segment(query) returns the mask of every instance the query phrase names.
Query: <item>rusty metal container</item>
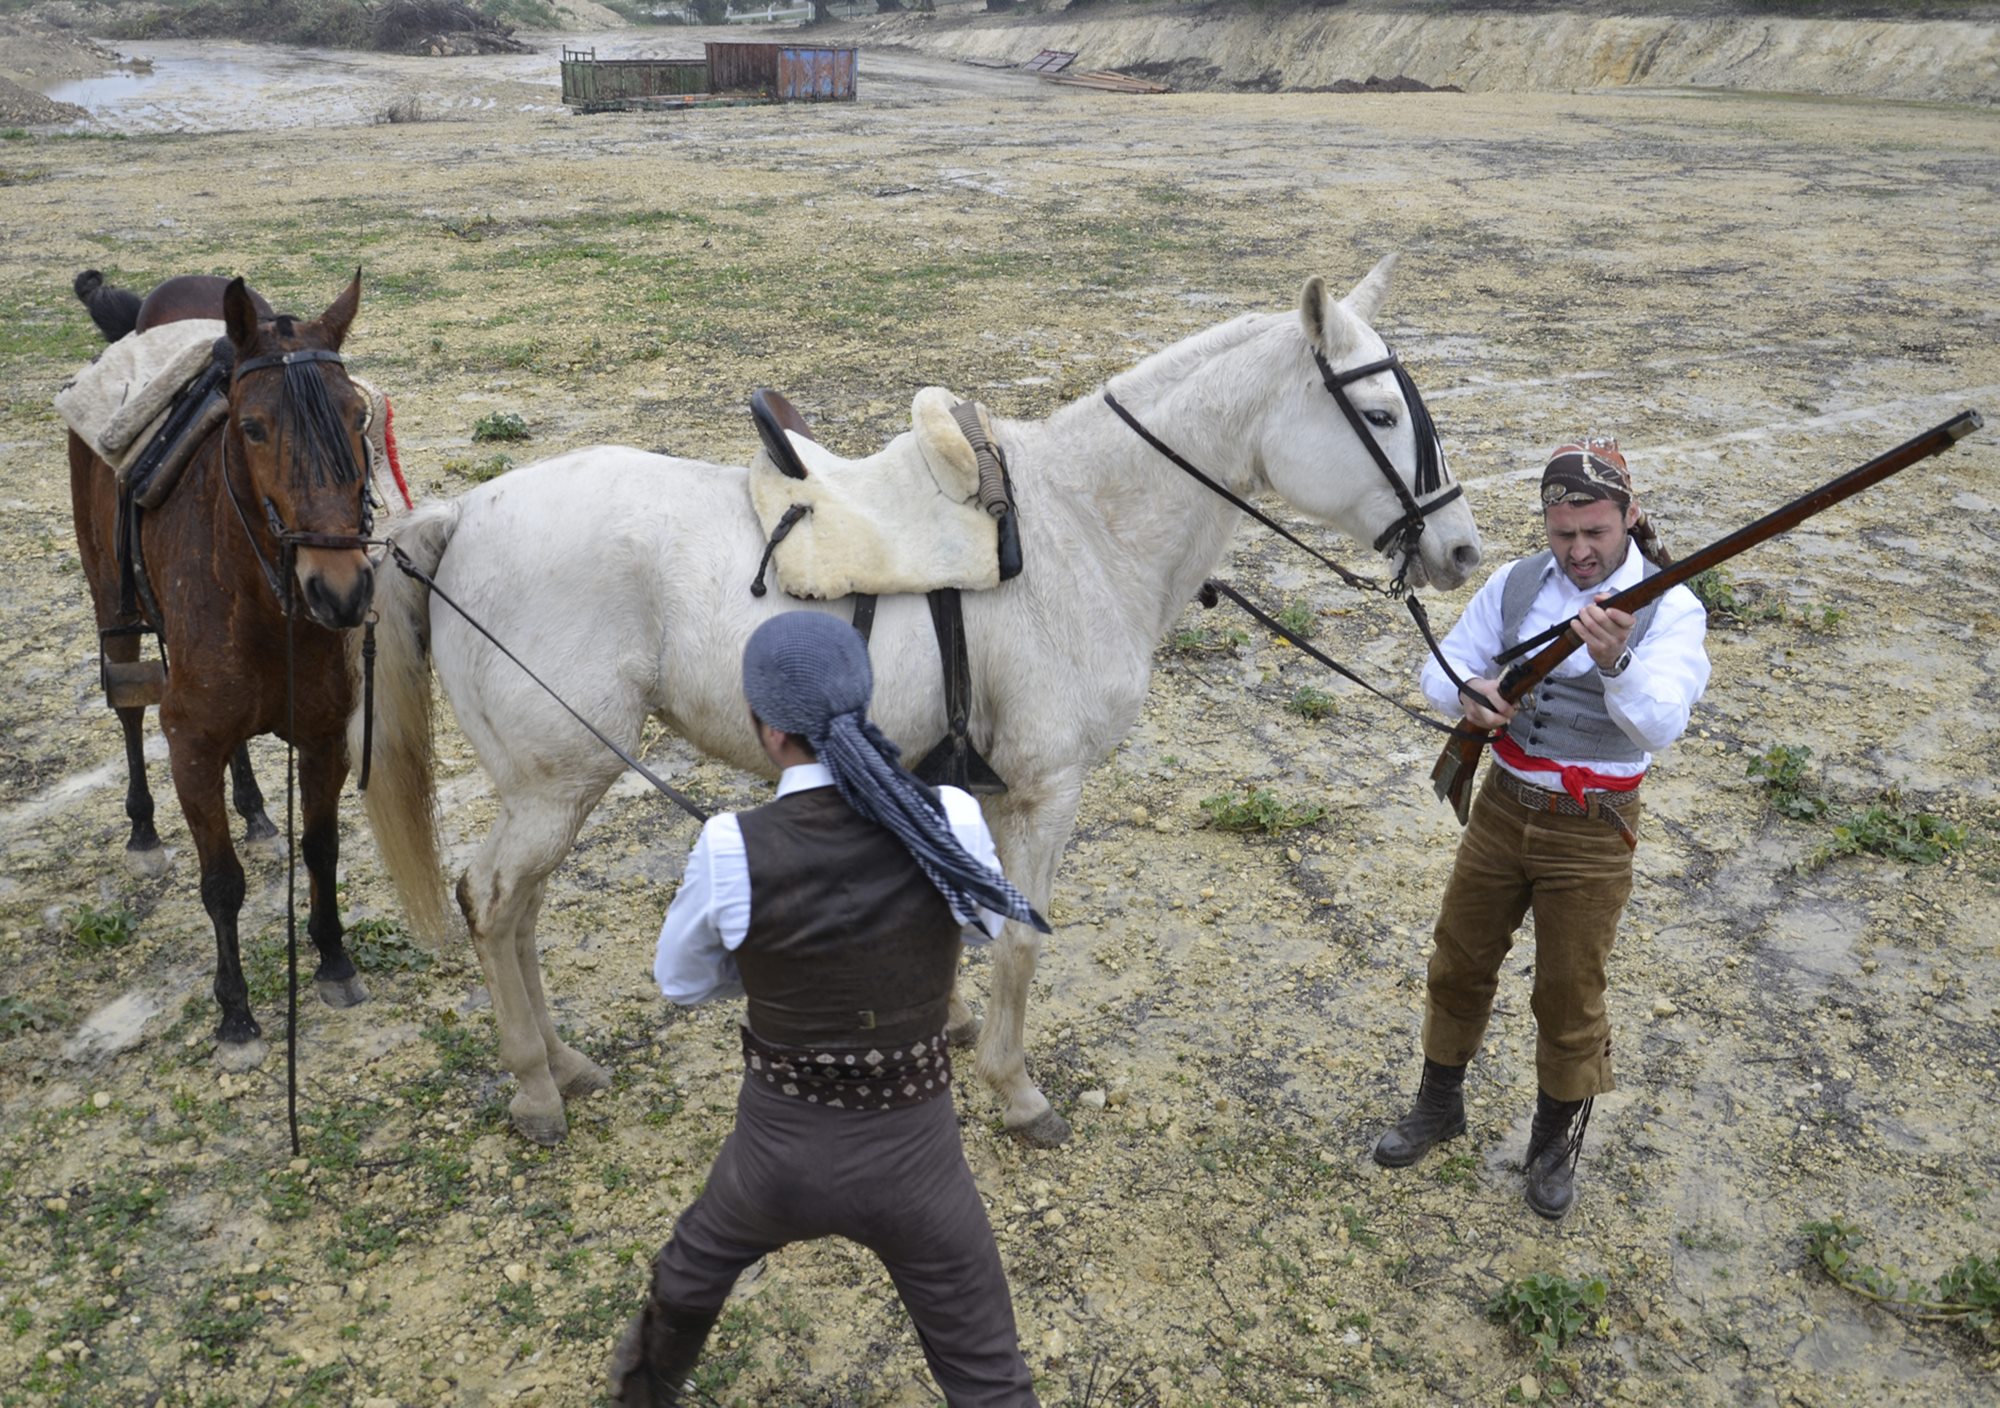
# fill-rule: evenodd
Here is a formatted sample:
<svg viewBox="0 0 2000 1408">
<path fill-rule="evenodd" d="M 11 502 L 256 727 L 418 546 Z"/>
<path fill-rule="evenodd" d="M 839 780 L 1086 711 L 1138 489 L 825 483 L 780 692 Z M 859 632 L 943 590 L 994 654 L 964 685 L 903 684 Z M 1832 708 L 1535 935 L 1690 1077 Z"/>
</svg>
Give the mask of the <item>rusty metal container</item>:
<svg viewBox="0 0 2000 1408">
<path fill-rule="evenodd" d="M 710 91 L 709 65 L 705 59 L 681 58 L 596 59 L 594 50 L 563 50 L 561 64 L 562 102 L 580 110 L 630 105 L 652 99 L 704 94 Z"/>
<path fill-rule="evenodd" d="M 779 102 L 852 101 L 856 98 L 857 50 L 853 48 L 818 48 L 786 45 L 779 48 L 775 94 Z"/>
<path fill-rule="evenodd" d="M 777 101 L 852 101 L 856 96 L 857 50 L 853 48 L 829 48 L 791 44 L 710 42 L 705 45 L 710 84 L 716 93 L 737 92 L 764 94 Z"/>
</svg>

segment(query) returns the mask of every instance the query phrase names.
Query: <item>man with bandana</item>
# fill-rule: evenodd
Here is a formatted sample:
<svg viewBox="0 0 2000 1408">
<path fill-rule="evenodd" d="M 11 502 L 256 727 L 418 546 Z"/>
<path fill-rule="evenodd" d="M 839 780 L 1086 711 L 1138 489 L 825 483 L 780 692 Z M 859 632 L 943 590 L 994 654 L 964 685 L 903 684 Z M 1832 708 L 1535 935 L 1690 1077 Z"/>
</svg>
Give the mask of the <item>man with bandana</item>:
<svg viewBox="0 0 2000 1408">
<path fill-rule="evenodd" d="M 1533 1009 L 1537 1030 L 1538 1095 L 1524 1162 L 1526 1202 L 1544 1218 L 1561 1218 L 1574 1201 L 1574 1176 L 1594 1096 L 1613 1088 L 1610 1028 L 1605 1005 L 1607 960 L 1631 885 L 1643 780 L 1654 755 L 1680 737 L 1709 678 L 1703 606 L 1684 585 L 1631 615 L 1597 604 L 1670 562 L 1634 498 L 1630 473 L 1613 440 L 1588 439 L 1556 450 L 1540 481 L 1548 550 L 1506 564 L 1482 587 L 1440 646 L 1464 690 L 1433 660 L 1424 667 L 1422 686 L 1435 707 L 1495 736 L 1492 766 L 1472 805 L 1436 923 L 1423 1030 L 1423 1074 L 1413 1109 L 1374 1146 L 1376 1163 L 1403 1168 L 1465 1130 L 1463 1074 L 1485 1034 L 1503 961 L 1525 914 L 1534 915 Z M 1497 680 L 1515 647 L 1572 618 L 1584 644 L 1515 706 L 1501 700 Z"/>
<path fill-rule="evenodd" d="M 975 799 L 955 788 L 931 789 L 901 767 L 897 748 L 866 717 L 873 682 L 865 643 L 848 623 L 820 612 L 794 611 L 767 620 L 750 636 L 742 667 L 750 722 L 781 777 L 772 803 L 706 821 L 660 933 L 654 971 L 664 995 L 683 1006 L 744 993 L 748 1001 L 740 1036 L 745 1067 L 736 1123 L 697 1197 L 654 1262 L 648 1301 L 615 1350 L 612 1401 L 635 1408 L 692 1402 L 687 1381 L 737 1276 L 764 1255 L 795 1242 L 839 1234 L 870 1248 L 884 1263 L 918 1331 L 930 1369 L 951 1408 L 1033 1408 L 1037 1403 L 993 1233 L 960 1144 L 944 1028 L 963 938 L 987 943 L 1008 919 L 1049 927 L 998 869 L 993 841 Z"/>
</svg>

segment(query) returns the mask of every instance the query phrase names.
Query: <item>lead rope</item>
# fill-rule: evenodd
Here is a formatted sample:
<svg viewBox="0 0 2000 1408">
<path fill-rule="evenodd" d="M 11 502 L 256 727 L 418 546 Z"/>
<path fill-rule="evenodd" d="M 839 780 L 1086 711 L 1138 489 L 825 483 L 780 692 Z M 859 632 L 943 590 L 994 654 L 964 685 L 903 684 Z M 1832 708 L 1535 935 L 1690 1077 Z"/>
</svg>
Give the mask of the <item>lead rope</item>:
<svg viewBox="0 0 2000 1408">
<path fill-rule="evenodd" d="M 705 822 L 710 814 L 689 797 L 660 778 L 585 718 L 490 632 L 438 586 L 432 577 L 419 568 L 392 539 L 387 544 L 389 554 L 399 570 L 425 586 L 522 671 L 603 745 L 648 782 L 698 821 Z"/>
<path fill-rule="evenodd" d="M 296 878 L 298 847 L 295 829 L 296 688 L 295 679 L 293 563 L 294 547 L 287 543 L 282 550 L 286 569 L 284 603 L 286 626 L 287 723 L 287 764 L 286 787 L 287 900 L 286 911 L 288 963 L 287 1078 L 287 1111 L 292 1155 L 296 1158 L 301 1152 L 297 1106 L 298 947 L 297 943 Z"/>
<path fill-rule="evenodd" d="M 1423 726 L 1455 738 L 1486 738 L 1485 733 L 1445 723 L 1408 705 L 1366 681 L 1349 669 L 1309 644 L 1239 593 L 1228 584 L 1215 579 L 1204 584 L 1204 594 L 1211 592 L 1227 597 L 1265 628 L 1311 658 L 1377 697 L 1387 702 Z"/>
</svg>

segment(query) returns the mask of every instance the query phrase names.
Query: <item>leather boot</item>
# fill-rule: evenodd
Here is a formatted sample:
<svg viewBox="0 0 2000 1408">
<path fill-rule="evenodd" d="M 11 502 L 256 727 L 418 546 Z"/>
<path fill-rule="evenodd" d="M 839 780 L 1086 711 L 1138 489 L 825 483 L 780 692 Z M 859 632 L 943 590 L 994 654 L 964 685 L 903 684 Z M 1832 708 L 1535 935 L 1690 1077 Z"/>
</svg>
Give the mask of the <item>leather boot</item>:
<svg viewBox="0 0 2000 1408">
<path fill-rule="evenodd" d="M 1463 1133 L 1466 1127 L 1462 1090 L 1466 1066 L 1445 1066 L 1426 1058 L 1421 1083 L 1413 1108 L 1399 1123 L 1379 1138 L 1372 1155 L 1380 1166 L 1400 1168 L 1414 1163 L 1437 1144 Z"/>
<path fill-rule="evenodd" d="M 610 1368 L 610 1400 L 624 1408 L 680 1408 L 695 1402 L 690 1378 L 719 1312 L 688 1312 L 671 1309 L 649 1298 L 647 1305 L 628 1326 L 617 1345 Z"/>
<path fill-rule="evenodd" d="M 1591 1099 L 1560 1101 L 1539 1090 L 1525 1165 L 1525 1197 L 1530 1208 L 1544 1218 L 1561 1219 L 1574 1201 L 1574 1176 L 1593 1103 Z"/>
</svg>

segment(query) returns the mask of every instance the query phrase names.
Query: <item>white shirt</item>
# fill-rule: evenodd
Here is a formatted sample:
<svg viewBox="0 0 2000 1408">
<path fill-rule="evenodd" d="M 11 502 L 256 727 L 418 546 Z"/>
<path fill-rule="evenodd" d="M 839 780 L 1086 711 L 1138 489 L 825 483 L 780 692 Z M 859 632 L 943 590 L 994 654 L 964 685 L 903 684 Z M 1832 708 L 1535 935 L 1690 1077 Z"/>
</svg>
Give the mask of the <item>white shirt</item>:
<svg viewBox="0 0 2000 1408">
<path fill-rule="evenodd" d="M 1659 600 L 1653 621 L 1633 651 L 1631 664 L 1620 675 L 1602 679 L 1609 717 L 1645 754 L 1635 762 L 1563 758 L 1549 759 L 1559 764 L 1582 765 L 1609 776 L 1634 776 L 1650 767 L 1652 753 L 1667 747 L 1685 731 L 1693 706 L 1709 682 L 1710 664 L 1703 648 L 1706 616 L 1700 601 L 1684 586 L 1675 586 Z M 1517 559 L 1493 574 L 1439 645 L 1462 678 L 1494 678 L 1501 670 L 1494 659 L 1502 649 L 1501 602 L 1506 580 L 1528 559 Z M 1520 628 L 1523 640 L 1576 615 L 1599 595 L 1639 584 L 1645 572 L 1642 557 L 1629 540 L 1625 559 L 1604 583 L 1580 590 L 1552 559 Z M 1421 684 L 1431 705 L 1451 718 L 1463 715 L 1463 702 L 1434 659 L 1426 659 Z M 1586 649 L 1579 648 L 1551 672 L 1553 676 L 1574 678 L 1597 667 Z M 1558 772 L 1511 768 L 1496 756 L 1494 762 L 1537 786 L 1557 791 L 1562 785 Z"/>
<path fill-rule="evenodd" d="M 736 813 L 721 813 L 708 819 L 687 861 L 680 887 L 673 899 L 660 932 L 653 973 L 665 997 L 684 1007 L 743 993 L 734 953 L 747 938 L 751 914 L 751 889 L 747 858 Z M 973 858 L 996 870 L 1000 869 L 993 840 L 977 801 L 959 788 L 938 788 L 952 832 Z M 832 775 L 823 764 L 813 763 L 784 769 L 775 796 L 833 786 Z M 981 908 L 978 923 L 989 935 L 997 937 L 1006 917 Z"/>
</svg>

